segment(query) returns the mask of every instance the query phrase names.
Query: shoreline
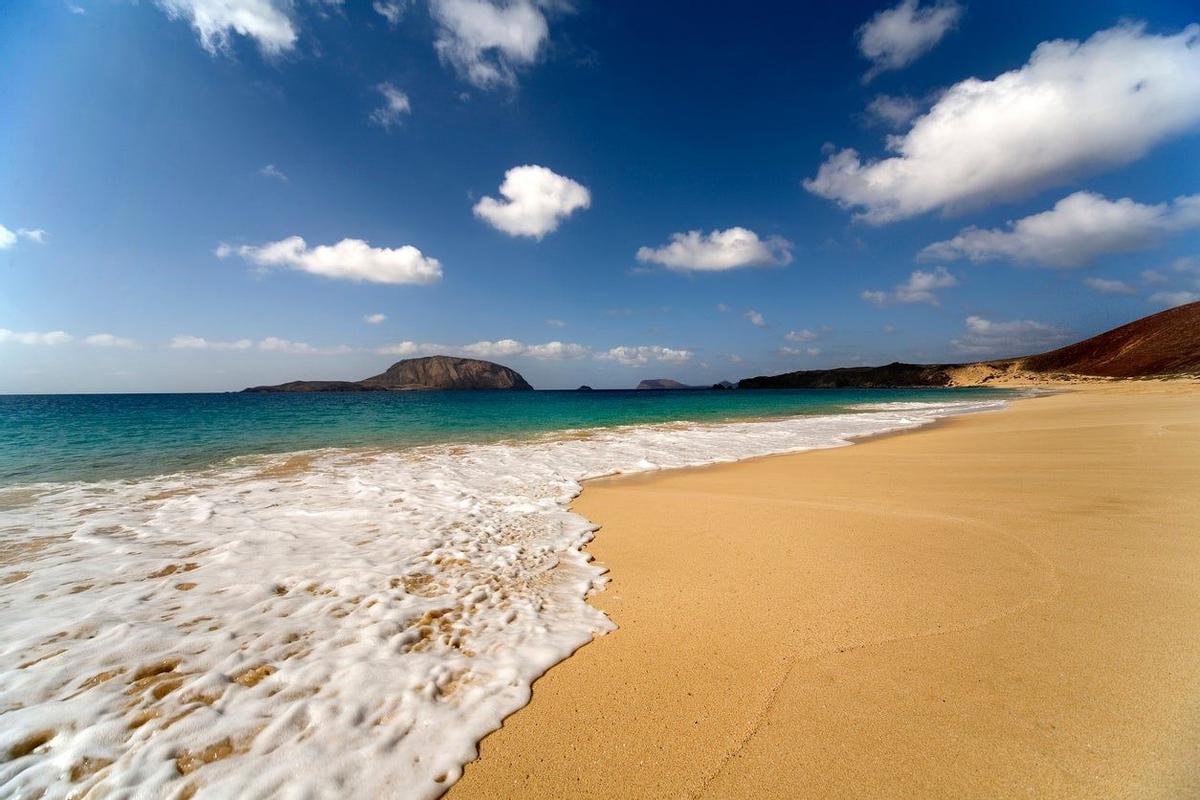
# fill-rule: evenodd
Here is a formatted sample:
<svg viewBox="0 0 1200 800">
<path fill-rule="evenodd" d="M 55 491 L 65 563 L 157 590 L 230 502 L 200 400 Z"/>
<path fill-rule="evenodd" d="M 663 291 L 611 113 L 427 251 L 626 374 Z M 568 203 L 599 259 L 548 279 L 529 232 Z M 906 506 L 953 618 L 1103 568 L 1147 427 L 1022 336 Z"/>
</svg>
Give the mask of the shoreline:
<svg viewBox="0 0 1200 800">
<path fill-rule="evenodd" d="M 888 477 L 889 461 L 984 438 L 1001 430 L 1029 438 L 1027 427 L 1050 424 L 1066 428 L 1057 457 L 1070 461 L 1082 443 L 1069 418 L 1073 414 L 1098 415 L 1125 435 L 1150 425 L 1162 406 L 1185 422 L 1174 440 L 1193 434 L 1188 413 L 1200 411 L 1194 382 L 1081 385 L 1063 394 L 1009 399 L 1005 414 L 968 414 L 868 437 L 853 447 L 759 456 L 736 462 L 590 479 L 570 509 L 602 527 L 585 550 L 607 569 L 608 587 L 588 600 L 620 626 L 614 633 L 594 639 L 536 681 L 531 702 L 480 743 L 481 756 L 449 792 L 451 798 L 510 796 L 550 797 L 570 786 L 574 796 L 786 796 L 799 794 L 895 796 L 901 787 L 924 796 L 985 796 L 1017 790 L 1021 778 L 1055 796 L 1085 796 L 1095 790 L 1117 794 L 1114 776 L 1087 779 L 1066 762 L 1033 758 L 1027 730 L 1024 751 L 1000 745 L 976 728 L 988 714 L 962 715 L 951 729 L 975 742 L 942 762 L 896 730 L 891 745 L 877 734 L 900 718 L 926 728 L 943 713 L 861 715 L 871 709 L 822 692 L 809 673 L 826 661 L 860 661 L 857 656 L 979 636 L 979 631 L 1023 625 L 1040 610 L 1061 607 L 1060 533 L 1051 528 L 1012 529 L 1013 508 L 991 515 L 960 505 L 974 494 L 998 500 L 994 486 L 956 487 L 953 512 L 935 501 L 919 509 L 894 494 L 880 505 L 873 494 L 914 476 Z M 749 551 L 711 520 L 743 518 L 746 535 L 782 550 L 803 543 L 821 548 L 829 563 L 804 563 L 807 576 L 832 594 L 825 606 L 780 577 L 770 549 Z M 852 520 L 879 553 L 896 548 L 896 528 L 903 528 L 904 552 L 868 562 L 877 582 L 861 586 L 862 571 L 841 573 L 842 583 L 830 583 L 821 567 L 856 559 L 851 542 L 788 516 L 789 504 L 820 520 Z M 858 720 L 876 749 L 867 753 L 821 714 L 781 714 L 777 707 L 796 703 L 799 696 L 823 705 L 845 704 L 845 719 Z M 863 475 L 865 497 L 812 498 L 795 486 L 838 484 L 820 473 L 832 465 L 840 476 Z M 765 628 L 758 639 L 728 620 L 722 596 L 739 598 L 733 613 L 784 616 L 748 621 Z M 1200 633 L 1200 603 L 1176 600 L 1176 624 Z M 1178 787 L 1200 787 L 1199 773 L 1173 761 L 1167 772 Z M 1024 771 L 977 763 L 997 749 L 1023 759 Z M 945 694 L 982 702 L 959 675 L 941 686 Z M 1184 646 L 1174 654 L 1200 675 L 1200 646 Z M 856 662 L 854 670 L 883 681 L 897 679 L 882 666 Z M 1200 526 L 1190 526 L 1179 546 L 1200 557 Z M 1120 462 L 1101 462 L 1096 497 L 1113 489 L 1101 473 L 1123 471 Z M 1186 573 L 1187 588 L 1200 590 L 1200 571 L 1173 560 L 1170 569 Z M 781 605 L 764 607 L 746 588 L 757 583 Z M 850 752 L 879 771 L 869 777 L 845 762 Z M 1032 480 L 1029 486 L 1045 505 L 1054 482 Z M 1073 665 L 1103 685 L 1116 676 L 1086 669 L 1086 661 Z M 1199 691 L 1180 704 L 1200 722 Z M 1074 621 L 1076 628 L 1110 636 L 1112 627 Z M 1066 627 L 1056 635 L 1085 651 L 1076 630 Z M 1143 422 L 1121 422 L 1134 396 Z M 670 687 L 671 705 L 652 696 L 650 686 Z M 698 740 L 683 723 L 702 726 L 711 730 Z M 983 638 L 967 654 L 1000 646 Z M 897 755 L 895 764 L 879 764 L 879 750 Z M 986 554 L 973 553 L 967 526 Z M 1068 527 L 1088 524 L 1087 515 L 1074 515 Z M 1004 453 L 1011 461 L 1029 460 L 1030 453 Z M 789 536 L 770 536 L 771 527 L 789 527 Z M 955 470 L 942 467 L 939 478 L 955 481 Z M 792 736 L 766 745 L 785 726 Z M 1088 487 L 1073 486 L 1081 501 L 1089 500 Z M 1135 791 L 1133 796 L 1171 796 L 1161 791 Z M 1025 679 L 1049 680 L 1030 666 Z M 1093 722 L 1079 730 L 1104 738 Z M 839 603 L 865 606 L 849 616 Z M 896 563 L 911 571 L 897 583 Z M 961 643 L 944 657 L 964 656 Z M 805 724 L 824 732 L 805 736 Z M 987 681 L 986 662 L 975 676 Z M 1163 680 L 1161 669 L 1145 679 Z M 824 676 L 840 686 L 846 678 Z M 986 463 L 991 450 L 976 453 Z"/>
</svg>

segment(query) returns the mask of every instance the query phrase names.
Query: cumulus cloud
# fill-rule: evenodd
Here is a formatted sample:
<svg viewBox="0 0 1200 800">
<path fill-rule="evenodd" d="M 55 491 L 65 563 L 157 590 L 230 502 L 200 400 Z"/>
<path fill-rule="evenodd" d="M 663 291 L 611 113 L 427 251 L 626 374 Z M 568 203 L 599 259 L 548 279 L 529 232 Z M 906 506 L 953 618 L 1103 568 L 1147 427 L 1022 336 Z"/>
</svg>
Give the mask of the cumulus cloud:
<svg viewBox="0 0 1200 800">
<path fill-rule="evenodd" d="M 19 228 L 15 232 L 0 224 L 0 250 L 6 249 L 15 245 L 21 240 L 31 241 L 40 244 L 44 243 L 46 234 L 45 230 L 39 229 L 33 229 Z"/>
<path fill-rule="evenodd" d="M 496 341 L 482 341 L 467 345 L 462 348 L 465 353 L 478 358 L 495 358 L 508 357 L 522 353 L 526 348 L 521 342 L 511 339 L 504 339 Z"/>
<path fill-rule="evenodd" d="M 454 349 L 443 345 L 428 343 L 421 343 L 407 340 L 395 343 L 383 345 L 375 349 L 376 354 L 406 356 L 427 355 L 450 352 Z"/>
<path fill-rule="evenodd" d="M 619 346 L 596 354 L 595 358 L 600 360 L 613 361 L 629 366 L 645 365 L 651 361 L 666 363 L 686 363 L 693 355 L 692 351 L 681 349 L 674 349 L 658 345 L 650 346 Z"/>
<path fill-rule="evenodd" d="M 193 26 L 205 50 L 212 54 L 225 53 L 230 49 L 231 33 L 254 39 L 262 53 L 269 56 L 277 56 L 294 48 L 299 33 L 289 14 L 291 6 L 283 0 L 157 0 L 158 5 L 173 19 L 183 19 Z"/>
<path fill-rule="evenodd" d="M 99 333 L 87 337 L 82 341 L 89 346 L 131 349 L 138 347 L 137 342 L 133 339 L 122 337 L 107 333 Z"/>
<path fill-rule="evenodd" d="M 1052 209 L 1011 222 L 1003 229 L 966 228 L 952 239 L 928 245 L 917 257 L 923 260 L 966 258 L 974 262 L 1003 259 L 1024 263 L 1061 268 L 1079 268 L 1103 254 L 1141 250 L 1153 245 L 1166 235 L 1200 226 L 1200 195 L 1179 197 L 1170 203 L 1147 205 L 1125 198 L 1113 201 L 1095 193 L 1080 191 L 1059 200 Z"/>
<path fill-rule="evenodd" d="M 289 182 L 289 177 L 273 164 L 267 164 L 259 170 L 259 175 L 265 177 L 285 183 Z"/>
<path fill-rule="evenodd" d="M 897 285 L 891 293 L 875 290 L 862 291 L 860 297 L 868 302 L 881 307 L 889 303 L 928 303 L 932 305 L 940 305 L 935 291 L 958 286 L 958 279 L 944 267 L 939 266 L 931 272 L 920 270 L 913 271 L 905 282 Z"/>
<path fill-rule="evenodd" d="M 292 236 L 281 240 L 258 246 L 246 245 L 235 247 L 223 243 L 215 250 L 218 257 L 224 258 L 236 254 L 249 262 L 262 267 L 285 267 L 330 278 L 390 284 L 430 284 L 442 279 L 442 267 L 437 259 L 424 256 L 418 248 L 408 245 L 397 248 L 377 248 L 360 239 L 344 239 L 332 245 L 323 245 L 310 248 L 301 236 Z"/>
<path fill-rule="evenodd" d="M 699 271 L 710 272 L 757 266 L 786 265 L 792 261 L 791 243 L 782 237 L 774 236 L 762 239 L 753 231 L 740 227 L 733 227 L 725 230 L 714 230 L 706 235 L 698 230 L 672 234 L 670 243 L 656 248 L 641 246 L 636 253 L 637 261 L 656 263 L 676 271 Z"/>
<path fill-rule="evenodd" d="M 1136 289 L 1123 281 L 1096 277 L 1088 277 L 1083 280 L 1084 284 L 1095 291 L 1106 294 L 1132 294 L 1136 293 Z"/>
<path fill-rule="evenodd" d="M 803 329 L 799 331 L 789 331 L 785 336 L 785 340 L 793 342 L 806 342 L 816 340 L 820 336 L 815 332 L 807 329 Z"/>
<path fill-rule="evenodd" d="M 10 342 L 27 345 L 38 345 L 55 346 L 73 341 L 73 337 L 69 334 L 60 330 L 45 332 L 17 332 L 0 327 L 0 344 Z"/>
<path fill-rule="evenodd" d="M 545 324 L 549 326 L 554 327 L 560 328 L 565 327 L 567 323 L 563 320 L 554 318 L 545 318 Z"/>
<path fill-rule="evenodd" d="M 590 353 L 590 349 L 580 344 L 552 341 L 538 345 L 532 345 L 527 348 L 525 354 L 530 357 L 546 360 L 557 360 L 572 359 L 584 357 Z"/>
<path fill-rule="evenodd" d="M 589 208 L 591 199 L 589 190 L 582 185 L 543 166 L 525 165 L 508 169 L 499 190 L 504 200 L 484 196 L 474 207 L 474 214 L 495 228 L 512 236 L 528 236 L 539 240 L 556 229 L 562 221 L 576 211 Z"/>
<path fill-rule="evenodd" d="M 237 350 L 247 350 L 254 346 L 250 339 L 242 339 L 234 341 L 214 341 L 191 335 L 179 335 L 172 338 L 167 347 L 173 349 L 202 350 L 232 351 Z"/>
<path fill-rule="evenodd" d="M 407 8 L 408 0 L 375 0 L 372 5 L 374 11 L 385 18 L 389 26 L 394 28 L 398 25 Z"/>
<path fill-rule="evenodd" d="M 549 27 L 543 8 L 569 8 L 569 3 L 550 0 L 430 0 L 430 10 L 438 28 L 435 47 L 442 61 L 454 68 L 461 77 L 478 87 L 486 89 L 498 86 L 515 86 L 518 70 L 534 63 L 543 44 L 548 37 Z"/>
<path fill-rule="evenodd" d="M 1153 293 L 1149 298 L 1152 303 L 1167 307 L 1173 307 L 1183 305 L 1194 302 L 1200 301 L 1200 293 L 1184 290 Z"/>
<path fill-rule="evenodd" d="M 408 95 L 390 82 L 382 82 L 375 87 L 383 97 L 383 105 L 373 110 L 369 117 L 371 122 L 387 130 L 402 124 L 403 118 L 411 113 L 411 105 Z"/>
<path fill-rule="evenodd" d="M 821 351 L 818 347 L 796 348 L 788 346 L 781 346 L 778 351 L 781 355 L 792 356 L 806 355 L 812 357 L 820 355 Z"/>
<path fill-rule="evenodd" d="M 373 313 L 364 316 L 363 320 L 369 324 L 379 324 L 385 321 L 387 317 L 382 313 Z"/>
<path fill-rule="evenodd" d="M 756 327 L 763 328 L 767 327 L 767 326 L 764 316 L 759 312 L 755 310 L 747 310 L 743 316 L 747 320 Z"/>
<path fill-rule="evenodd" d="M 858 30 L 859 52 L 874 65 L 863 78 L 867 83 L 880 73 L 905 67 L 930 50 L 957 24 L 962 12 L 961 6 L 951 0 L 921 7 L 916 0 L 903 0 L 897 6 L 878 12 Z"/>
<path fill-rule="evenodd" d="M 1002 357 L 1028 354 L 1060 345 L 1067 337 L 1063 331 L 1053 326 L 1031 320 L 993 321 L 973 314 L 965 320 L 966 331 L 963 336 L 952 340 L 951 345 L 956 351 L 966 354 Z"/>
<path fill-rule="evenodd" d="M 888 137 L 888 149 L 896 155 L 879 160 L 862 160 L 854 149 L 833 152 L 804 186 L 810 192 L 860 211 L 858 216 L 877 225 L 938 209 L 952 210 L 1025 195 L 1061 183 L 1081 173 L 1134 161 L 1160 142 L 1200 124 L 1200 25 L 1192 24 L 1176 35 L 1148 35 L 1142 25 L 1125 24 L 1097 33 L 1085 42 L 1058 40 L 1041 43 L 1024 66 L 989 80 L 967 79 L 951 87 L 904 135 Z"/>
</svg>

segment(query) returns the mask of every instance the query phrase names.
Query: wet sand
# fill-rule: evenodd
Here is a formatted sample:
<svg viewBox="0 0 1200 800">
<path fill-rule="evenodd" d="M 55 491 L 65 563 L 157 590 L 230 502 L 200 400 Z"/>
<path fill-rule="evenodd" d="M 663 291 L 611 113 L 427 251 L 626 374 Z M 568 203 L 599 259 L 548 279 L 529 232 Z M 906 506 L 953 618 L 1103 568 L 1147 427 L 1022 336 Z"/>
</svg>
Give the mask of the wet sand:
<svg viewBox="0 0 1200 800">
<path fill-rule="evenodd" d="M 448 795 L 453 798 L 664 797 L 713 798 L 874 797 L 1200 797 L 1200 462 L 1200 384 L 1130 383 L 1017 402 L 1004 412 L 953 419 L 934 428 L 843 448 L 707 468 L 590 482 L 574 508 L 603 526 L 589 550 L 613 572 L 608 590 L 593 599 L 621 628 L 583 648 L 535 683 L 532 702 L 481 744 L 481 756 Z"/>
</svg>

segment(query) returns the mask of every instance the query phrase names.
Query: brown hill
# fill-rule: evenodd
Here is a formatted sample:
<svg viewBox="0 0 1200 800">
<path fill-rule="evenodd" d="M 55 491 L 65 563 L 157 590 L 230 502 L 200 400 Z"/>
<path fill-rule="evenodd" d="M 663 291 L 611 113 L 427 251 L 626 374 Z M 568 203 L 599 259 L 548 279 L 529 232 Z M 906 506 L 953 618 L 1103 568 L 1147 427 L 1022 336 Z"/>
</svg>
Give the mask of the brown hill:
<svg viewBox="0 0 1200 800">
<path fill-rule="evenodd" d="M 505 366 L 482 360 L 444 356 L 431 356 L 399 361 L 380 374 L 357 382 L 341 381 L 294 381 L 278 385 L 251 387 L 245 392 L 351 392 L 397 390 L 472 390 L 492 389 L 509 390 L 532 390 L 532 386 L 517 372 Z"/>
<path fill-rule="evenodd" d="M 482 360 L 444 356 L 432 356 L 399 361 L 380 374 L 360 381 L 363 386 L 390 389 L 453 389 L 457 390 L 500 389 L 532 390 L 532 386 L 517 372 L 505 366 Z"/>
<path fill-rule="evenodd" d="M 1184 374 L 1200 372 L 1200 301 L 1159 312 L 1066 347 L 1017 360 L 1019 369 L 1039 373 L 1054 372 L 1122 378 Z"/>
<path fill-rule="evenodd" d="M 985 383 L 1004 378 L 1035 379 L 1044 376 L 1088 376 L 1114 378 L 1132 378 L 1200 374 L 1200 303 L 1193 303 L 1157 313 L 1054 351 L 1017 358 L 961 364 L 906 364 L 898 362 L 883 366 L 801 371 L 743 379 L 738 388 L 849 388 L 943 386 Z"/>
</svg>

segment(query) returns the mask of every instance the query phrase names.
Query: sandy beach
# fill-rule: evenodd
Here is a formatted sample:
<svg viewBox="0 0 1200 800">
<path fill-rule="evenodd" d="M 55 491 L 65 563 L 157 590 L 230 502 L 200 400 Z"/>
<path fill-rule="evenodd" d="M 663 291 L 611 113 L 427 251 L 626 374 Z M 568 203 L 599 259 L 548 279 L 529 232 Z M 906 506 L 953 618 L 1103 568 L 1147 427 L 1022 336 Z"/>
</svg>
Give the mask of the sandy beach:
<svg viewBox="0 0 1200 800">
<path fill-rule="evenodd" d="M 648 797 L 1200 797 L 1200 453 L 1200 387 L 1193 383 L 1091 385 L 1070 393 L 1016 402 L 1006 411 L 953 419 L 921 431 L 879 438 L 853 447 L 589 483 L 574 508 L 603 527 L 588 550 L 611 570 L 611 584 L 591 601 L 621 626 L 553 668 L 534 685 L 532 702 L 481 743 L 481 756 L 448 795 L 453 798 Z"/>
</svg>

